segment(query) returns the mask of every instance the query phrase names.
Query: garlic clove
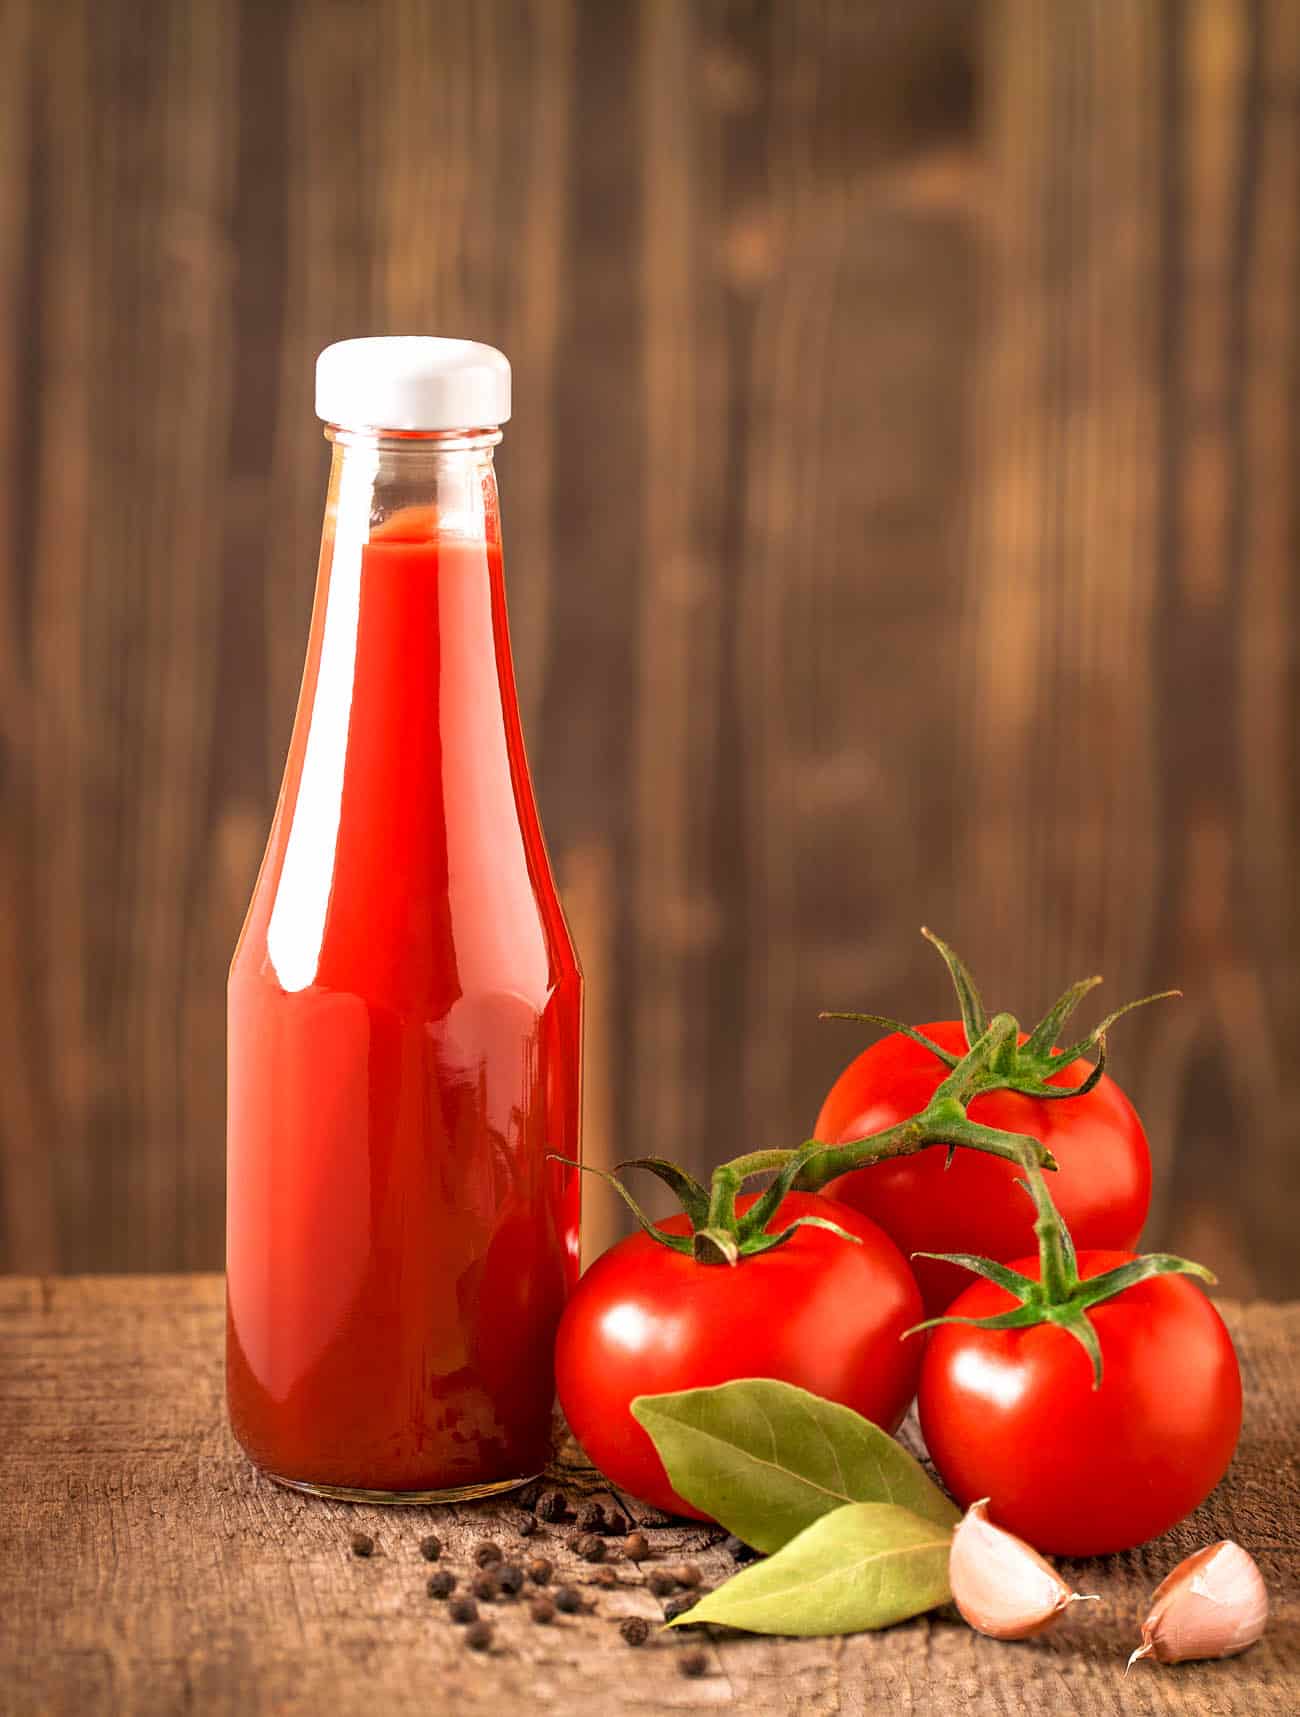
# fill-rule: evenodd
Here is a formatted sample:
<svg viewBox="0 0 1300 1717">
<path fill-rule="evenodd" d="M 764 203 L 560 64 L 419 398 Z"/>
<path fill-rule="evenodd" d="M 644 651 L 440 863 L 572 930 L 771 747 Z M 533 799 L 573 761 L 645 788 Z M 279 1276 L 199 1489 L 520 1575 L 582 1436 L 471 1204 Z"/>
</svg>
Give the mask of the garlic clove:
<svg viewBox="0 0 1300 1717">
<path fill-rule="evenodd" d="M 1029 1638 L 1054 1625 L 1071 1601 L 1094 1596 L 1072 1593 L 1057 1571 L 1027 1543 L 991 1522 L 988 1515 L 989 1498 L 973 1503 L 955 1530 L 950 1552 L 949 1577 L 953 1599 L 962 1616 L 977 1631 L 1002 1641 Z"/>
<path fill-rule="evenodd" d="M 1178 1565 L 1157 1588 L 1142 1628 L 1142 1644 L 1131 1654 L 1128 1666 L 1148 1656 L 1162 1663 L 1227 1657 L 1244 1651 L 1262 1636 L 1268 1615 L 1268 1593 L 1254 1558 L 1233 1541 L 1222 1541 L 1193 1554 Z"/>
</svg>

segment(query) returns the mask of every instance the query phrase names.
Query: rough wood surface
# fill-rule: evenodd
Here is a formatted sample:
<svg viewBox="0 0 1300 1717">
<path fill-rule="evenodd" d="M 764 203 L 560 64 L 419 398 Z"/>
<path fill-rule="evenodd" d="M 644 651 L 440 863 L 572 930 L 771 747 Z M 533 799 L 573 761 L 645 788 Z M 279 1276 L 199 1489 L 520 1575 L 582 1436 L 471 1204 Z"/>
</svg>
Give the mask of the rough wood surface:
<svg viewBox="0 0 1300 1717">
<path fill-rule="evenodd" d="M 499 342 L 515 361 L 517 409 L 501 454 L 511 611 L 531 753 L 556 868 L 588 971 L 588 1147 L 595 1162 L 666 1151 L 693 1163 L 802 1137 L 855 1036 L 815 1020 L 826 1005 L 932 1018 L 945 986 L 915 927 L 928 920 L 967 950 L 999 1002 L 1026 1012 L 1096 965 L 1114 999 L 1181 983 L 1187 1002 L 1125 1022 L 1113 1063 L 1150 1120 L 1158 1177 L 1151 1242 L 1207 1257 L 1239 1296 L 1300 1292 L 1292 1225 L 1300 1191 L 1300 987 L 1296 464 L 1300 401 L 1300 0 L 381 0 L 0 0 L 0 1266 L 29 1270 L 218 1268 L 222 1256 L 223 977 L 269 822 L 302 665 L 325 469 L 310 393 L 316 349 L 346 333 L 443 329 Z M 591 1188 L 587 1240 L 598 1248 L 618 1206 Z"/>
<path fill-rule="evenodd" d="M 1195 1517 L 1141 1552 L 1071 1566 L 1079 1588 L 1105 1594 L 1046 1639 L 1008 1647 L 975 1636 L 949 1612 L 876 1635 L 825 1641 L 775 1641 L 721 1633 L 706 1640 L 707 1674 L 688 1681 L 676 1666 L 695 1639 L 657 1636 L 638 1652 L 621 1643 L 618 1619 L 661 1614 L 633 1566 L 616 1563 L 617 1588 L 584 1587 L 592 1612 L 538 1628 L 519 1604 L 483 1606 L 497 1626 L 491 1655 L 473 1657 L 441 1604 L 427 1598 L 418 1539 L 432 1529 L 445 1540 L 444 1561 L 464 1574 L 473 1544 L 486 1535 L 514 1541 L 515 1504 L 404 1510 L 358 1508 L 300 1497 L 259 1478 L 230 1441 L 222 1401 L 222 1286 L 218 1277 L 9 1280 L 0 1284 L 0 1445 L 5 1451 L 0 1516 L 0 1708 L 7 1717 L 223 1717 L 422 1717 L 431 1710 L 507 1715 L 544 1710 L 575 1717 L 733 1708 L 758 1717 L 918 1712 L 930 1717 L 1168 1717 L 1291 1717 L 1300 1706 L 1300 1482 L 1296 1464 L 1300 1307 L 1224 1305 L 1242 1358 L 1247 1395 L 1245 1438 L 1226 1482 Z M 1144 1665 L 1120 1680 L 1140 1605 L 1166 1571 L 1194 1546 L 1232 1535 L 1257 1557 L 1273 1595 L 1273 1619 L 1265 1639 L 1242 1660 L 1161 1671 Z M 659 1564 L 689 1555 L 713 1583 L 731 1567 L 726 1552 L 699 1529 L 647 1524 Z M 569 1528 L 549 1528 L 526 1545 L 587 1580 L 594 1572 L 568 1549 Z M 570 1465 L 561 1473 L 575 1495 L 597 1486 L 591 1470 Z M 374 1534 L 377 1554 L 359 1561 L 348 1548 L 354 1530 Z"/>
</svg>

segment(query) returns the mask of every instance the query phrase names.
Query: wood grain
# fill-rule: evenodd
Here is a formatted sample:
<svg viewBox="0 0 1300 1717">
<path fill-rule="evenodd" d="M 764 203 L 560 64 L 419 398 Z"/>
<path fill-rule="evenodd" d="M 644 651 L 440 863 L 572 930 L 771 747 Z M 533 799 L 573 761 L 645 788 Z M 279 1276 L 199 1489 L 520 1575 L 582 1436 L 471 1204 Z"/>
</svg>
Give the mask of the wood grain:
<svg viewBox="0 0 1300 1717">
<path fill-rule="evenodd" d="M 772 1640 L 738 1635 L 658 1636 L 635 1654 L 618 1638 L 617 1621 L 631 1614 L 658 1621 L 661 1609 L 632 1565 L 616 1561 L 617 1588 L 583 1587 L 591 1613 L 537 1628 L 520 1605 L 488 1605 L 497 1633 L 491 1654 L 472 1657 L 441 1606 L 427 1597 L 418 1540 L 433 1528 L 463 1583 L 472 1547 L 484 1535 L 515 1545 L 515 1504 L 382 1511 L 302 1498 L 258 1477 L 231 1443 L 222 1411 L 222 1286 L 215 1277 L 0 1282 L 0 1425 L 9 1479 L 0 1498 L 0 1707 L 8 1717 L 146 1717 L 189 1711 L 250 1717 L 331 1714 L 552 1711 L 583 1717 L 617 1713 L 738 1709 L 754 1715 L 909 1710 L 986 1717 L 1038 1713 L 1290 1717 L 1300 1702 L 1300 1484 L 1294 1439 L 1300 1372 L 1300 1307 L 1223 1306 L 1241 1355 L 1247 1394 L 1245 1438 L 1225 1483 L 1190 1521 L 1139 1552 L 1066 1567 L 1076 1585 L 1106 1598 L 1047 1637 L 1013 1648 L 976 1636 L 949 1611 L 872 1636 L 822 1641 Z M 1237 1661 L 1121 1674 L 1142 1604 L 1162 1575 L 1194 1546 L 1230 1534 L 1256 1555 L 1270 1589 L 1272 1618 L 1263 1642 Z M 657 1562 L 696 1559 L 710 1584 L 727 1576 L 731 1559 L 706 1531 L 645 1520 Z M 526 1543 L 555 1560 L 559 1578 L 591 1579 L 560 1529 Z M 575 1497 L 599 1488 L 595 1474 L 569 1461 L 560 1474 Z M 705 1676 L 687 1681 L 676 1662 L 699 1642 L 708 1656 Z M 349 1554 L 355 1530 L 373 1534 L 378 1552 L 366 1562 Z"/>
<path fill-rule="evenodd" d="M 33 1270 L 215 1267 L 222 1250 L 224 975 L 271 814 L 301 670 L 325 470 L 310 394 L 315 351 L 344 334 L 433 328 L 496 341 L 515 360 L 517 408 L 501 457 L 515 651 L 535 773 L 555 863 L 588 964 L 588 1145 L 595 1161 L 666 1152 L 693 1164 L 806 1135 L 826 1085 L 860 1041 L 817 1009 L 862 1006 L 924 1019 L 946 1010 L 945 986 L 915 927 L 931 921 L 967 951 L 997 1001 L 1027 1014 L 1088 967 L 1104 970 L 1114 999 L 1180 983 L 1187 1000 L 1125 1023 L 1113 1064 L 1149 1120 L 1158 1173 L 1150 1241 L 1205 1256 L 1237 1295 L 1298 1290 L 1300 976 L 1296 470 L 1300 416 L 1300 0 L 913 0 L 479 0 L 4 0 L 0 90 L 0 1111 L 0 1266 Z M 615 1206 L 589 1188 L 588 1246 L 618 1231 Z"/>
</svg>

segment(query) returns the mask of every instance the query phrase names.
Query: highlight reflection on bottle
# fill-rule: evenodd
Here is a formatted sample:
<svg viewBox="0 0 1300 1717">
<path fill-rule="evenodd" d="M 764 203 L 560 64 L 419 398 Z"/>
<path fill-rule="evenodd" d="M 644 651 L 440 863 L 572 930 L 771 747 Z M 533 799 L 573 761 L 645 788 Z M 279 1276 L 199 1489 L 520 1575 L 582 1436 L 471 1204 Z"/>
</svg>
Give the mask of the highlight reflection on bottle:
<svg viewBox="0 0 1300 1717">
<path fill-rule="evenodd" d="M 581 978 L 549 868 L 524 753 L 509 649 L 492 449 L 508 411 L 509 371 L 501 355 L 460 341 L 350 341 L 321 355 L 317 398 L 335 449 L 306 669 L 279 807 L 229 981 L 228 1391 L 232 1426 L 252 1459 L 275 1477 L 314 1489 L 412 1498 L 500 1489 L 536 1473 L 550 1455 L 553 1331 L 577 1265 L 577 1172 L 550 1159 L 578 1155 Z"/>
</svg>

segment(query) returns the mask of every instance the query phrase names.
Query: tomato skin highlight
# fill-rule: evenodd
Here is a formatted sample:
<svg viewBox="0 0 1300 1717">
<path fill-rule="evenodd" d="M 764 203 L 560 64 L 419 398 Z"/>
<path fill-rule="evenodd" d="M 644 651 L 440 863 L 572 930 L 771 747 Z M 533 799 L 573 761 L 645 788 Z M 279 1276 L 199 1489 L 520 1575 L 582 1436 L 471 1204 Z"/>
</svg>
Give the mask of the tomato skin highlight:
<svg viewBox="0 0 1300 1717">
<path fill-rule="evenodd" d="M 568 1302 L 557 1337 L 556 1371 L 558 1396 L 572 1432 L 590 1459 L 614 1484 L 666 1512 L 707 1519 L 674 1492 L 649 1436 L 629 1413 L 635 1396 L 710 1386 L 745 1377 L 776 1378 L 847 1405 L 891 1432 L 900 1424 L 915 1391 L 923 1343 L 900 1338 L 922 1315 L 920 1295 L 908 1263 L 876 1224 L 820 1195 L 792 1193 L 786 1197 L 767 1229 L 778 1232 L 803 1214 L 834 1220 L 860 1240 L 858 1245 L 821 1229 L 801 1228 L 782 1247 L 731 1266 L 698 1263 L 638 1233 L 617 1243 L 591 1265 Z M 681 1214 L 656 1225 L 667 1233 L 690 1234 L 689 1220 Z M 754 1200 L 747 1195 L 736 1202 L 742 1213 Z"/>
<path fill-rule="evenodd" d="M 1231 1339 L 1213 1303 L 1184 1275 L 1163 1275 L 1137 1284 L 1088 1312 L 1099 1337 L 1104 1365 L 1103 1384 L 1094 1391 L 1090 1358 L 1072 1335 L 1050 1322 L 1025 1330 L 988 1330 L 943 1324 L 929 1334 L 920 1382 L 919 1411 L 925 1443 L 943 1480 L 962 1507 L 988 1496 L 992 1519 L 1045 1553 L 1080 1557 L 1129 1549 L 1165 1532 L 1205 1500 L 1227 1470 L 1239 1436 L 1242 1412 L 1241 1374 Z M 1005 1289 L 980 1279 L 952 1303 L 951 1316 L 984 1317 L 1008 1311 L 1017 1303 Z M 1126 1252 L 1096 1251 L 1078 1255 L 1079 1275 L 1086 1280 L 1131 1259 Z M 1022 1258 L 1011 1266 L 1037 1281 L 1038 1259 Z"/>
<path fill-rule="evenodd" d="M 827 1183 L 825 1195 L 853 1206 L 879 1224 L 911 1259 L 929 1317 L 939 1315 L 969 1283 L 969 1274 L 957 1267 L 911 1256 L 917 1251 L 966 1252 L 1004 1262 L 1033 1247 L 1033 1208 L 1019 1184 L 1017 1166 L 974 1149 L 959 1148 L 945 1169 L 946 1147 L 938 1145 L 854 1171 Z M 1036 1138 L 1053 1153 L 1059 1168 L 1048 1177 L 1051 1194 L 1078 1248 L 1135 1249 L 1151 1202 L 1151 1166 L 1148 1142 L 1136 1111 L 1118 1084 L 1105 1074 L 1091 1092 L 1079 1098 L 1046 1101 L 1010 1091 L 984 1093 L 969 1104 L 970 1121 Z M 814 1137 L 836 1145 L 872 1135 L 924 1109 L 949 1070 L 920 1045 L 896 1032 L 880 1040 L 851 1062 L 832 1087 L 815 1122 Z M 945 1049 L 962 1055 L 968 1047 L 961 1021 L 941 1021 L 918 1028 Z M 1051 1081 L 1068 1087 L 1083 1082 L 1091 1065 L 1079 1058 Z"/>
</svg>

